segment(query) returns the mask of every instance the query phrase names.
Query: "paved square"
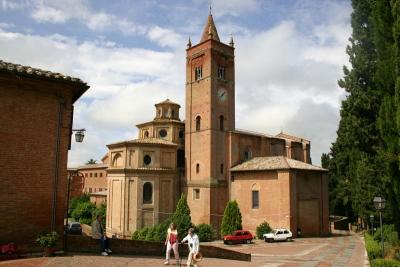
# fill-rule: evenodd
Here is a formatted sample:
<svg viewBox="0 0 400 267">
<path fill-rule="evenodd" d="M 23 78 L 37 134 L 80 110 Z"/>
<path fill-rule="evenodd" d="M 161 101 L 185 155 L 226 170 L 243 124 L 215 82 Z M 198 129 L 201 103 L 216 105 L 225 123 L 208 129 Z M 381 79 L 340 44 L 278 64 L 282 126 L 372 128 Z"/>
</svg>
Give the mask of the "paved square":
<svg viewBox="0 0 400 267">
<path fill-rule="evenodd" d="M 246 262 L 205 258 L 199 266 L 222 267 L 273 267 L 277 266 L 286 267 L 301 267 L 350 266 L 352 267 L 365 266 L 365 251 L 363 241 L 359 235 L 343 235 L 324 238 L 312 238 L 296 239 L 292 242 L 266 243 L 263 241 L 258 240 L 249 245 L 224 245 L 221 241 L 211 242 L 212 245 L 252 254 L 252 262 Z M 157 257 L 141 257 L 117 255 L 106 257 L 96 255 L 80 254 L 67 255 L 50 258 L 38 258 L 19 260 L 4 262 L 0 262 L 0 267 L 17 266 L 25 267 L 32 266 L 94 266 L 98 267 L 107 266 L 133 266 L 138 267 L 163 266 L 164 259 Z M 183 259 L 182 265 L 183 267 L 185 262 Z"/>
</svg>

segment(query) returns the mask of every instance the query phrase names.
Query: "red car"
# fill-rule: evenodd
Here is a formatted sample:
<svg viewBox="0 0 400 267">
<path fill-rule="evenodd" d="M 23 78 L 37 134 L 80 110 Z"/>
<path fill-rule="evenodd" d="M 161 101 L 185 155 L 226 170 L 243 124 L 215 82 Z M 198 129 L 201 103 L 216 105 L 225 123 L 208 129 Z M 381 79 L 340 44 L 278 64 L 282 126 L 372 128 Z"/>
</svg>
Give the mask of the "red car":
<svg viewBox="0 0 400 267">
<path fill-rule="evenodd" d="M 232 235 L 228 235 L 224 236 L 223 241 L 224 239 L 224 244 L 244 243 L 250 244 L 254 237 L 249 231 L 243 230 L 237 230 L 233 232 Z"/>
</svg>

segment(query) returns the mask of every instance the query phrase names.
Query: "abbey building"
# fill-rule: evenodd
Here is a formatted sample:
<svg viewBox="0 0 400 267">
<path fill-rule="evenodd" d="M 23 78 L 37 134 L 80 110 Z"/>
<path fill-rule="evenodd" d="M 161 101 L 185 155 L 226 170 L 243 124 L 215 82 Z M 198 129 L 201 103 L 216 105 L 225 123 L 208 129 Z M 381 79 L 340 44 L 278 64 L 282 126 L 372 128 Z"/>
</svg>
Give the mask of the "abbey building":
<svg viewBox="0 0 400 267">
<path fill-rule="evenodd" d="M 179 196 L 184 192 L 190 207 L 193 224 L 208 223 L 219 229 L 226 204 L 229 200 L 236 200 L 239 204 L 242 214 L 244 228 L 254 232 L 259 224 L 266 220 L 272 227 L 288 227 L 295 234 L 299 228 L 305 236 L 318 236 L 328 234 L 328 183 L 326 170 L 311 164 L 309 140 L 283 133 L 274 136 L 235 129 L 235 69 L 234 44 L 232 38 L 228 44 L 221 42 L 211 14 L 210 13 L 199 43 L 195 45 L 188 43 L 186 53 L 185 121 L 180 121 L 180 105 L 167 99 L 155 105 L 155 118 L 151 121 L 137 125 L 139 132 L 138 138 L 107 145 L 109 152 L 109 165 L 107 171 L 107 214 L 106 223 L 107 233 L 128 238 L 135 230 L 161 222 L 173 213 Z"/>
</svg>

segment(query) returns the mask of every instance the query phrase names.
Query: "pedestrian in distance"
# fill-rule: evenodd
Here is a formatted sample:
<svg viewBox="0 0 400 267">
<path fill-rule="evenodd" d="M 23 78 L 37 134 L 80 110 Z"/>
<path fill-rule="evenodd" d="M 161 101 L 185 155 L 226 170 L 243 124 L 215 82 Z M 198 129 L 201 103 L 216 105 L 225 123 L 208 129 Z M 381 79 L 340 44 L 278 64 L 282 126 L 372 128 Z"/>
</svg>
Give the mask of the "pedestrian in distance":
<svg viewBox="0 0 400 267">
<path fill-rule="evenodd" d="M 166 260 L 164 263 L 165 265 L 169 265 L 169 262 L 171 249 L 173 250 L 176 261 L 176 264 L 179 265 L 179 260 L 178 241 L 178 233 L 176 227 L 174 223 L 171 223 L 169 226 L 165 243 L 166 249 Z"/>
<path fill-rule="evenodd" d="M 197 265 L 197 261 L 200 261 L 202 257 L 200 253 L 199 252 L 199 239 L 197 235 L 197 234 L 194 233 L 194 228 L 190 228 L 188 231 L 188 235 L 182 240 L 182 244 L 183 243 L 187 241 L 188 242 L 189 252 L 187 263 L 187 266 L 191 266 L 198 267 Z"/>
<path fill-rule="evenodd" d="M 92 223 L 92 238 L 95 239 L 99 239 L 100 241 L 100 251 L 101 255 L 106 256 L 110 253 L 112 253 L 112 252 L 109 248 L 108 243 L 108 239 L 105 234 L 104 228 L 102 222 L 102 215 L 97 215 L 95 220 Z"/>
</svg>

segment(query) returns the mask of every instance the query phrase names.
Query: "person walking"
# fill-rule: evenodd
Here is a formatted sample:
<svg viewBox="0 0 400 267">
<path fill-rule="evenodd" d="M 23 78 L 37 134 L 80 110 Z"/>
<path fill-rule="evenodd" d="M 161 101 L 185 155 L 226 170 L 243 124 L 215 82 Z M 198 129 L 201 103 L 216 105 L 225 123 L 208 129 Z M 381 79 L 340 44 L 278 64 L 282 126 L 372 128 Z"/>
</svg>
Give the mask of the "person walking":
<svg viewBox="0 0 400 267">
<path fill-rule="evenodd" d="M 104 231 L 102 223 L 102 215 L 97 215 L 95 220 L 92 223 L 92 238 L 95 239 L 99 239 L 100 241 L 100 251 L 101 255 L 106 256 L 110 253 L 112 253 L 108 246 L 108 239 L 104 233 Z"/>
<path fill-rule="evenodd" d="M 169 226 L 165 243 L 166 247 L 166 261 L 163 263 L 168 266 L 169 262 L 171 249 L 173 250 L 177 265 L 179 264 L 179 260 L 178 241 L 178 233 L 176 227 L 174 223 L 171 223 Z"/>
<path fill-rule="evenodd" d="M 194 233 L 194 228 L 190 228 L 188 231 L 188 235 L 182 240 L 182 243 L 188 241 L 189 253 L 187 262 L 187 266 L 192 266 L 197 267 L 197 265 L 193 258 L 198 252 L 199 254 L 199 239 L 197 235 L 197 234 Z"/>
</svg>

